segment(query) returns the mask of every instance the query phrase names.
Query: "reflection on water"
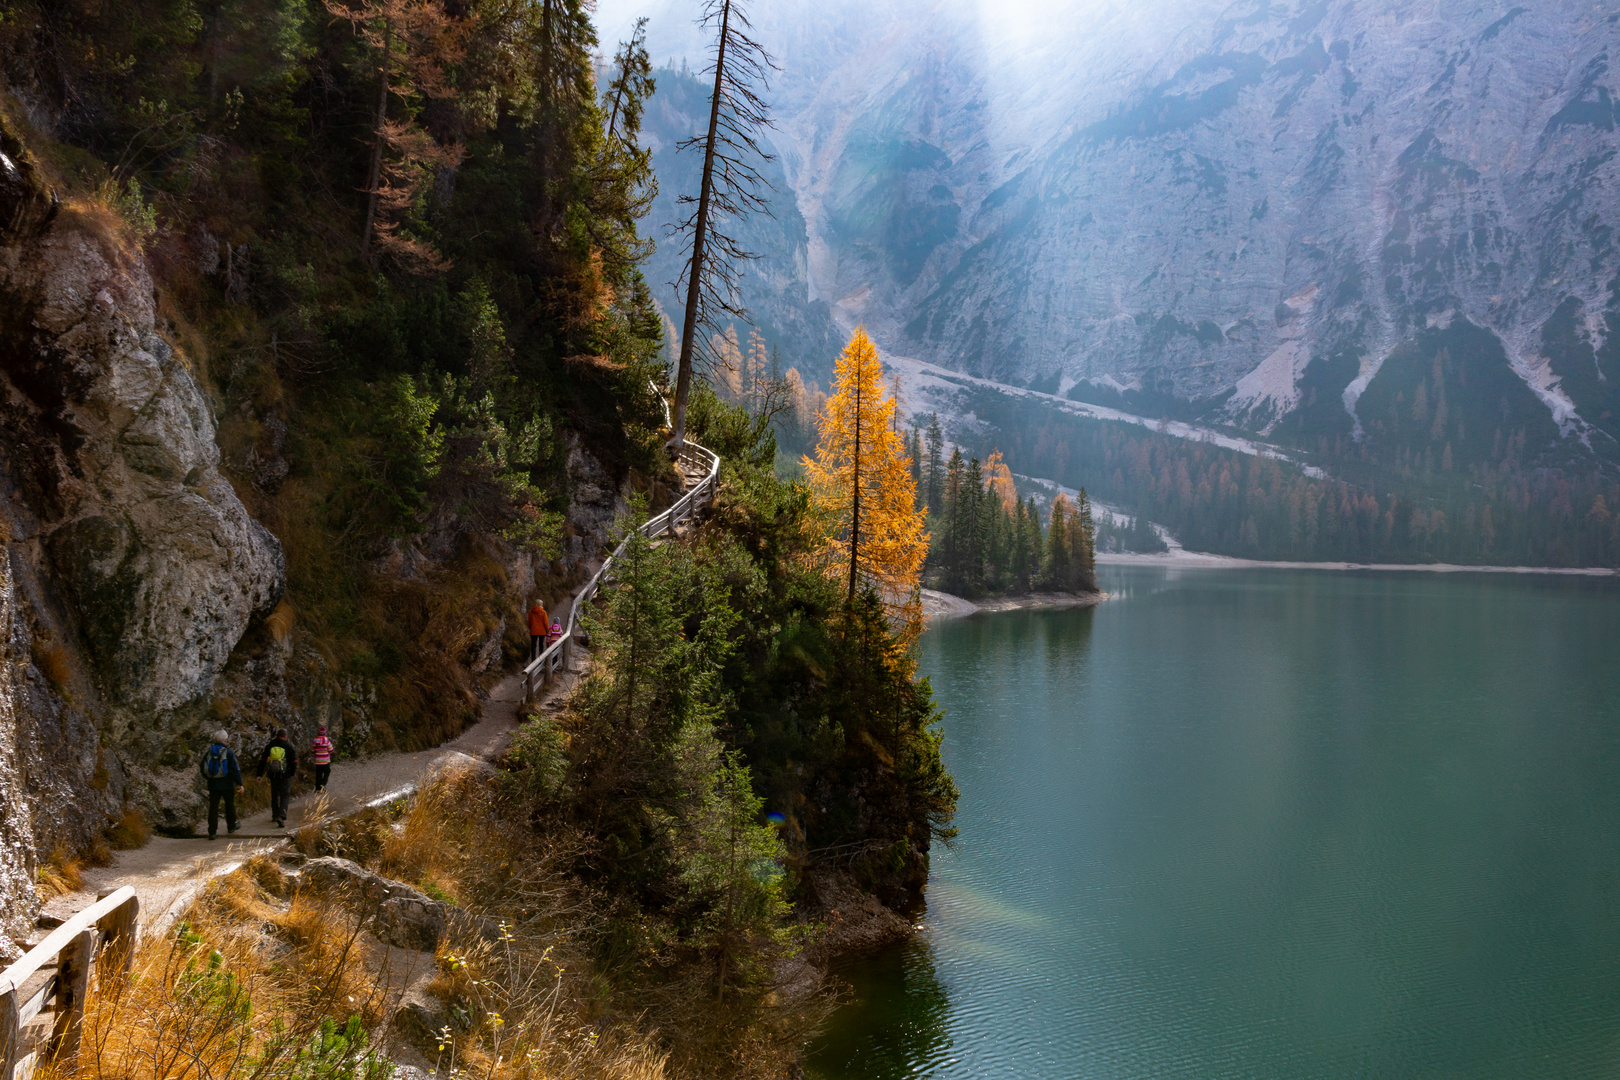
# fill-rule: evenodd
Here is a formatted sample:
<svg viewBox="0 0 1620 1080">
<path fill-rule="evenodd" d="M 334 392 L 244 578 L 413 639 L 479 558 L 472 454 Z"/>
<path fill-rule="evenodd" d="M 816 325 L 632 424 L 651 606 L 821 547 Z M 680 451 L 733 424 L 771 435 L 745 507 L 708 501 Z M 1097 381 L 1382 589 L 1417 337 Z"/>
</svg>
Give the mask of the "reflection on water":
<svg viewBox="0 0 1620 1080">
<path fill-rule="evenodd" d="M 937 977 L 931 942 L 922 937 L 837 974 L 852 986 L 852 999 L 840 1014 L 836 1039 L 827 1040 L 807 1062 L 811 1075 L 892 1080 L 916 1076 L 919 1062 L 950 1062 L 950 1043 L 944 1028 L 948 1007 L 946 990 Z"/>
<path fill-rule="evenodd" d="M 1612 581 L 1293 571 L 1187 572 L 1107 567 L 1103 584 L 1116 598 L 1093 610 L 983 616 L 940 625 L 925 635 L 921 665 L 945 709 L 946 757 L 962 791 L 956 847 L 936 854 L 923 939 L 849 971 L 855 999 L 835 1016 L 809 1064 L 816 1080 L 1127 1077 L 1610 1077 L 1620 1068 L 1620 591 Z"/>
</svg>

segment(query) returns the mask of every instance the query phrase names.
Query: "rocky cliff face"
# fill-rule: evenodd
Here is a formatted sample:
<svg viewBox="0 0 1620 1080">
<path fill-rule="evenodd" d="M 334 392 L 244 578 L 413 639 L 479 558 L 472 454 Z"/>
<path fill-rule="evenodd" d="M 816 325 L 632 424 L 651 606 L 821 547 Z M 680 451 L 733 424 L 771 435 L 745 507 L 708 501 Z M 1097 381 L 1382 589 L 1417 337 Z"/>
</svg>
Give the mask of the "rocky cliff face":
<svg viewBox="0 0 1620 1080">
<path fill-rule="evenodd" d="M 0 386 L 0 522 L 14 579 L 6 581 L 13 656 L 0 730 L 13 732 L 13 753 L 0 752 L 0 787 L 17 777 L 32 809 L 31 838 L 37 851 L 80 847 L 130 800 L 152 812 L 160 825 L 189 825 L 198 803 L 184 766 L 196 732 L 207 724 L 210 693 L 248 628 L 273 610 L 285 586 L 280 545 L 253 519 L 221 472 L 211 403 L 182 355 L 160 332 L 153 287 L 138 247 L 127 243 L 117 218 L 90 204 L 59 207 L 43 187 L 20 143 L 6 136 L 0 174 Z"/>
<path fill-rule="evenodd" d="M 1522 6 L 1415 0 L 1370 6 L 1339 0 L 982 7 L 949 0 L 883 6 L 781 2 L 756 5 L 755 21 L 781 61 L 775 138 L 808 230 L 810 296 L 827 300 L 843 324 L 864 320 L 888 349 L 1003 382 L 1159 415 L 1196 416 L 1304 442 L 1396 438 L 1373 407 L 1412 398 L 1410 363 L 1384 373 L 1388 359 L 1420 354 L 1424 373 L 1440 351 L 1449 399 L 1447 441 L 1461 458 L 1488 458 L 1497 429 L 1567 458 L 1613 455 L 1620 429 L 1620 351 L 1616 350 L 1620 151 L 1613 58 L 1620 55 L 1620 14 L 1572 0 Z M 700 40 L 672 12 L 653 4 L 653 52 L 700 57 Z"/>
<path fill-rule="evenodd" d="M 30 821 L 31 803 L 23 776 L 21 746 L 27 725 L 22 710 L 22 697 L 17 684 L 26 677 L 27 651 L 17 597 L 13 585 L 9 558 L 0 557 L 0 963 L 9 960 L 13 954 L 12 942 L 24 936 L 33 925 L 38 911 L 33 879 L 36 868 L 35 843 Z"/>
</svg>

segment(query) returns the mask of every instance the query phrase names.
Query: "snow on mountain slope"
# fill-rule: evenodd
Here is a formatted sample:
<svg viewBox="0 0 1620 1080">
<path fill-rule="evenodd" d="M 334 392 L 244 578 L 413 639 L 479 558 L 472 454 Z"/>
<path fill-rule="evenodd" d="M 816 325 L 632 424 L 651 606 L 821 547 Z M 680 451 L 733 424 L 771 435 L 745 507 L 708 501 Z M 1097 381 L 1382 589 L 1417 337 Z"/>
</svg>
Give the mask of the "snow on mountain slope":
<svg viewBox="0 0 1620 1080">
<path fill-rule="evenodd" d="M 1620 57 L 1620 13 L 1585 0 L 1543 0 L 1533 5 L 1435 0 L 1096 4 L 995 6 L 964 0 L 902 0 L 889 4 L 768 0 L 754 6 L 756 27 L 783 67 L 773 91 L 782 170 L 804 224 L 804 291 L 844 325 L 863 320 L 885 348 L 970 375 L 1147 414 L 1206 420 L 1313 447 L 1364 442 L 1389 455 L 1451 445 L 1458 461 L 1486 461 L 1517 432 L 1555 464 L 1615 455 L 1620 425 L 1620 247 L 1620 166 L 1614 59 Z M 683 4 L 610 0 L 600 12 L 608 36 L 638 11 L 651 11 L 652 53 L 701 61 L 702 38 Z M 1419 383 L 1426 403 L 1421 420 L 1412 404 Z"/>
</svg>

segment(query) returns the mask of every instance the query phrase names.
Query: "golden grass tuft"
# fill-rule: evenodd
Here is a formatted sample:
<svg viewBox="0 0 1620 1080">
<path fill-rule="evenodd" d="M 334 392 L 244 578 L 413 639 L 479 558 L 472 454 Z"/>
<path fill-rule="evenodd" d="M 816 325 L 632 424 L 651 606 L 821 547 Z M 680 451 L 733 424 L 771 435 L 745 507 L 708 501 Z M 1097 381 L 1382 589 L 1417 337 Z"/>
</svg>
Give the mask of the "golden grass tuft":
<svg viewBox="0 0 1620 1080">
<path fill-rule="evenodd" d="M 296 611 L 288 601 L 283 598 L 265 620 L 265 627 L 275 642 L 284 643 L 290 639 L 296 622 Z"/>
<path fill-rule="evenodd" d="M 151 839 L 151 831 L 144 817 L 135 808 L 128 808 L 116 823 L 108 828 L 105 835 L 106 841 L 113 850 L 132 850 L 144 847 Z"/>
<path fill-rule="evenodd" d="M 83 888 L 83 864 L 81 859 L 61 844 L 57 844 L 37 872 L 36 891 L 42 901 L 57 896 L 75 893 Z"/>
</svg>

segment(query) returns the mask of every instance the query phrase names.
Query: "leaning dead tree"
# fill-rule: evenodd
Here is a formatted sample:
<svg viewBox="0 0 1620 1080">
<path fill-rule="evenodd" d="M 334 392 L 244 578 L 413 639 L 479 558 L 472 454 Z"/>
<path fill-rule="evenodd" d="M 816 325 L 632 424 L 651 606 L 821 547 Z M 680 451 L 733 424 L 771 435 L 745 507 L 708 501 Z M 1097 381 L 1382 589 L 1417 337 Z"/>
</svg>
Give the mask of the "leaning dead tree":
<svg viewBox="0 0 1620 1080">
<path fill-rule="evenodd" d="M 701 150 L 704 159 L 698 195 L 681 195 L 678 202 L 692 209 L 675 231 L 690 242 L 683 272 L 685 309 L 680 345 L 670 446 L 678 453 L 684 446 L 686 408 L 695 362 L 700 359 L 700 331 L 717 329 L 723 316 L 747 317 L 737 293 L 740 264 L 757 256 L 744 247 L 734 227 L 751 212 L 769 212 L 765 199 L 771 187 L 759 168 L 773 159 L 758 143 L 759 131 L 771 124 L 763 95 L 776 64 L 754 36 L 744 0 L 706 0 L 701 25 L 715 34 L 713 61 L 705 71 L 714 75 L 707 131 L 683 141 L 678 148 Z"/>
</svg>

